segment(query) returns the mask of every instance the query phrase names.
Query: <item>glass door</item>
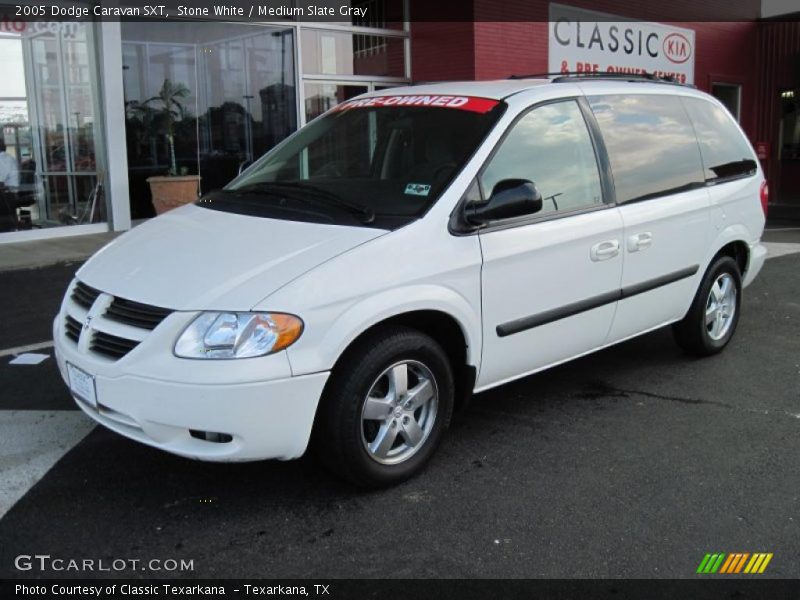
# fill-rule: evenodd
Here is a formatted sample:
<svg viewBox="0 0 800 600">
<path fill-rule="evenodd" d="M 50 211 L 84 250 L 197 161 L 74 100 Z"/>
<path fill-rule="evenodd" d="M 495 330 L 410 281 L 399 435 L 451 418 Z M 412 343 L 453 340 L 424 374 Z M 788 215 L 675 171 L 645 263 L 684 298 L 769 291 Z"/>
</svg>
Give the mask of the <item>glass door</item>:
<svg viewBox="0 0 800 600">
<path fill-rule="evenodd" d="M 293 30 L 261 29 L 231 30 L 227 35 L 207 44 L 199 54 L 199 67 L 202 117 L 199 124 L 200 170 L 203 176 L 203 190 L 222 188 L 237 174 L 241 165 L 251 162 L 295 131 L 297 122 L 296 95 L 293 68 L 294 63 Z"/>
<path fill-rule="evenodd" d="M 788 89 L 780 91 L 780 98 L 781 116 L 779 132 L 778 181 L 777 190 L 771 190 L 771 201 L 783 204 L 800 205 L 800 90 Z M 772 200 L 773 196 L 778 200 Z"/>
<path fill-rule="evenodd" d="M 63 225 L 97 223 L 105 220 L 105 201 L 90 202 L 98 171 L 98 89 L 96 77 L 93 24 L 55 23 L 53 27 L 0 32 L 0 55 L 3 59 L 3 76 L 0 80 L 0 111 L 2 191 L 0 195 L 0 232 Z"/>
<path fill-rule="evenodd" d="M 91 26 L 82 24 L 72 27 L 49 30 L 29 36 L 23 41 L 27 56 L 30 107 L 33 126 L 32 140 L 34 148 L 33 164 L 24 170 L 33 175 L 33 185 L 39 191 L 34 219 L 42 225 L 72 224 L 78 221 L 98 220 L 101 210 L 96 210 L 92 219 L 83 218 L 98 174 L 96 138 L 97 114 L 97 87 L 94 75 L 94 46 Z"/>
</svg>

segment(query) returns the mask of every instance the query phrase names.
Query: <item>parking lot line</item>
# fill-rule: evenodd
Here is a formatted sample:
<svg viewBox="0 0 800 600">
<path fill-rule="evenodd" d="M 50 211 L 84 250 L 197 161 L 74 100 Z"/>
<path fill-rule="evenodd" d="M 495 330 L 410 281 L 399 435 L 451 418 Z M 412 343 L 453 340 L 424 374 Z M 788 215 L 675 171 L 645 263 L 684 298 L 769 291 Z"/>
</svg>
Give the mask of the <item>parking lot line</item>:
<svg viewBox="0 0 800 600">
<path fill-rule="evenodd" d="M 800 253 L 800 244 L 796 243 L 774 242 L 764 242 L 764 244 L 767 248 L 768 252 L 767 259 L 774 258 L 786 255 Z"/>
<path fill-rule="evenodd" d="M 93 428 L 95 424 L 81 412 L 65 411 L 11 410 L 13 411 L 0 411 L 0 471 L 3 475 L 0 481 L 0 518 L 34 485 L 40 480 L 61 457 L 85 437 Z"/>
<path fill-rule="evenodd" d="M 0 350 L 0 358 L 34 351 L 41 350 L 53 347 L 54 343 L 51 339 L 51 341 L 42 342 Z"/>
</svg>

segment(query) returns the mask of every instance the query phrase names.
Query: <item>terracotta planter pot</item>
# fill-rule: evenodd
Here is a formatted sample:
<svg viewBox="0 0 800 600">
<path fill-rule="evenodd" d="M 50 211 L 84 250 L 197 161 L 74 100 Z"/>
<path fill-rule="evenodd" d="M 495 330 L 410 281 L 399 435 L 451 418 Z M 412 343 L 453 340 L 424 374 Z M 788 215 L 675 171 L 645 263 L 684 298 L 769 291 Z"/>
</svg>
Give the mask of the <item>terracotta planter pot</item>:
<svg viewBox="0 0 800 600">
<path fill-rule="evenodd" d="M 196 201 L 198 197 L 200 176 L 195 174 L 186 176 L 154 176 L 147 179 L 151 189 L 152 201 L 157 214 L 161 214 L 182 205 Z"/>
</svg>

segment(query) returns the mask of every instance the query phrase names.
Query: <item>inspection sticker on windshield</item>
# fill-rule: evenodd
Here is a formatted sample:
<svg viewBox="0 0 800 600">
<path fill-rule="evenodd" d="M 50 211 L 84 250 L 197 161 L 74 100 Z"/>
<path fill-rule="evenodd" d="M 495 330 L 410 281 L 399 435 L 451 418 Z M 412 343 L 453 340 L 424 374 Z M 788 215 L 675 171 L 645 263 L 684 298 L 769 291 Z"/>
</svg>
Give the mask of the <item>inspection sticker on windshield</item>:
<svg viewBox="0 0 800 600">
<path fill-rule="evenodd" d="M 431 185 L 426 184 L 412 183 L 408 183 L 405 189 L 405 194 L 410 195 L 423 196 L 427 196 L 430 191 Z"/>
<path fill-rule="evenodd" d="M 498 100 L 478 97 L 466 96 L 432 95 L 393 95 L 389 96 L 381 96 L 356 99 L 340 103 L 331 109 L 332 113 L 354 108 L 385 107 L 405 107 L 409 106 L 420 107 L 437 107 L 464 110 L 479 113 L 487 113 L 499 104 Z"/>
</svg>

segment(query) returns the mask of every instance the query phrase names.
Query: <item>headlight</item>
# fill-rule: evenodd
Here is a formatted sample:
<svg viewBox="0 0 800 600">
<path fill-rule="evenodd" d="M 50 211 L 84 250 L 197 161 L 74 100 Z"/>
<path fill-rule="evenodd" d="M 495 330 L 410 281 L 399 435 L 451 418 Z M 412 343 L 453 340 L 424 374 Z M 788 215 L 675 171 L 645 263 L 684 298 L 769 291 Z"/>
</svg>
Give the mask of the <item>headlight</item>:
<svg viewBox="0 0 800 600">
<path fill-rule="evenodd" d="M 303 329 L 303 321 L 294 315 L 274 313 L 225 312 L 207 312 L 198 316 L 181 335 L 175 345 L 175 354 L 180 358 L 227 359 L 257 357 L 283 350 L 299 338 Z"/>
</svg>

